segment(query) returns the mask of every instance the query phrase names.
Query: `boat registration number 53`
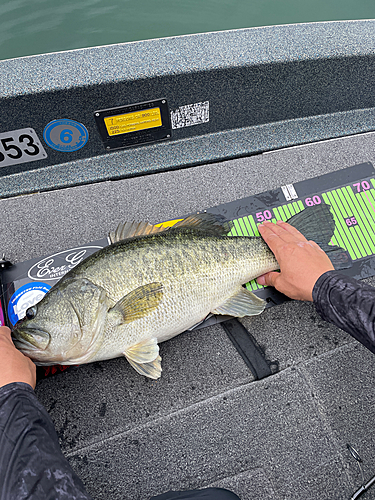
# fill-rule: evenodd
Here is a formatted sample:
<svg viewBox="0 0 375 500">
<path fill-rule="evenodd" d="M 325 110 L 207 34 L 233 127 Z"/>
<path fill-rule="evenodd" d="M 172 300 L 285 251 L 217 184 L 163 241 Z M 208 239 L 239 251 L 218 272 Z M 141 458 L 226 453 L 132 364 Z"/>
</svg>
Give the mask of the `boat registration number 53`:
<svg viewBox="0 0 375 500">
<path fill-rule="evenodd" d="M 6 166 L 29 162 L 47 158 L 47 155 L 34 129 L 30 128 L 25 128 L 0 134 L 0 168 Z"/>
</svg>

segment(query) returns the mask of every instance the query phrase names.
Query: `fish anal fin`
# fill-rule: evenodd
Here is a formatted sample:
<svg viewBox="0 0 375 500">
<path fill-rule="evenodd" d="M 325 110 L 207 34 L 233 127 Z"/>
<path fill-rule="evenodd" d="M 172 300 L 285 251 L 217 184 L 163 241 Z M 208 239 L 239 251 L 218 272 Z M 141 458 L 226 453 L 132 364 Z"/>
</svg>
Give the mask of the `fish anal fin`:
<svg viewBox="0 0 375 500">
<path fill-rule="evenodd" d="M 138 373 L 147 377 L 154 380 L 160 378 L 162 370 L 161 365 L 161 357 L 157 355 L 156 359 L 151 362 L 145 363 L 137 363 L 132 360 L 127 358 L 130 364 Z"/>
<path fill-rule="evenodd" d="M 159 354 L 159 348 L 156 338 L 150 338 L 142 341 L 130 347 L 125 350 L 124 354 L 128 360 L 131 360 L 136 363 L 146 363 L 151 362 L 155 360 Z"/>
<path fill-rule="evenodd" d="M 113 323 L 122 324 L 127 324 L 131 322 L 144 317 L 154 311 L 158 306 L 163 296 L 163 284 L 156 282 L 144 285 L 137 288 L 118 301 L 112 309 L 108 313 L 112 318 L 117 317 L 117 320 Z"/>
<path fill-rule="evenodd" d="M 109 233 L 109 237 L 111 244 L 127 239 L 137 237 L 145 236 L 158 233 L 164 231 L 169 230 L 169 228 L 163 225 L 159 225 L 155 226 L 147 222 L 139 222 L 133 221 L 119 224 L 116 230 Z"/>
<path fill-rule="evenodd" d="M 241 287 L 241 289 L 235 294 L 229 298 L 222 304 L 211 312 L 214 314 L 229 315 L 237 317 L 240 317 L 256 315 L 262 313 L 266 306 L 266 302 L 245 288 Z"/>
</svg>

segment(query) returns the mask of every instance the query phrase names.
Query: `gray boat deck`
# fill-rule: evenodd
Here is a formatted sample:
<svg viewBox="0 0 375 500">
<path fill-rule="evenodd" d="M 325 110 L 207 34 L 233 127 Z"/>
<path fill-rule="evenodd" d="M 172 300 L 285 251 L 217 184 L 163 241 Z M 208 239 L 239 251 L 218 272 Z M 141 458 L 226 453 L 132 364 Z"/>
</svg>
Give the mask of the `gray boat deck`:
<svg viewBox="0 0 375 500">
<path fill-rule="evenodd" d="M 375 439 L 373 429 L 375 417 L 375 357 L 347 334 L 321 320 L 310 303 L 291 302 L 266 310 L 260 317 L 244 318 L 243 323 L 263 348 L 268 360 L 279 362 L 279 372 L 256 382 L 220 325 L 185 333 L 161 345 L 163 373 L 160 380 L 152 381 L 139 376 L 123 358 L 81 366 L 39 382 L 35 392 L 55 423 L 63 451 L 95 499 L 142 500 L 171 489 L 180 490 L 214 485 L 231 489 L 243 500 L 296 499 L 348 499 L 361 484 L 360 470 L 345 446 L 349 442 L 362 456 L 366 481 L 375 473 Z M 340 138 L 218 163 L 10 198 L 0 200 L 1 249 L 11 261 L 18 262 L 89 242 L 104 236 L 120 222 L 127 220 L 147 220 L 154 223 L 364 162 L 375 162 L 374 142 L 375 132 Z M 375 488 L 362 496 L 364 500 L 375 498 Z"/>
</svg>

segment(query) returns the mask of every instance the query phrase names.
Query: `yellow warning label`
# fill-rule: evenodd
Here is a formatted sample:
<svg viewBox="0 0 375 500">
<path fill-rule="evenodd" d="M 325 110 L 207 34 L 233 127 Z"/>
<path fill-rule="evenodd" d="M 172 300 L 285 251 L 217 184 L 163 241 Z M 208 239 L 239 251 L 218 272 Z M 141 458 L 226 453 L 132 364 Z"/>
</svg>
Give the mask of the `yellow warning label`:
<svg viewBox="0 0 375 500">
<path fill-rule="evenodd" d="M 155 107 L 157 108 L 146 109 L 138 111 L 104 118 L 105 125 L 109 136 L 111 136 L 133 132 L 162 126 L 161 114 L 160 107 Z"/>
</svg>

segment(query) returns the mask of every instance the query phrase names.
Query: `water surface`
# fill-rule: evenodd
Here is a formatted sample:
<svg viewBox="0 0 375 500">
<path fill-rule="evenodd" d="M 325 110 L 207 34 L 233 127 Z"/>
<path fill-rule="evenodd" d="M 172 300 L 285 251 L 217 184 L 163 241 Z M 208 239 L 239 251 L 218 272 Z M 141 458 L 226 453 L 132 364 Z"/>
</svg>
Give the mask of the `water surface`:
<svg viewBox="0 0 375 500">
<path fill-rule="evenodd" d="M 306 22 L 375 18 L 375 0 L 317 0 L 311 1 L 291 0 L 107 0 L 11 0 L 0 0 L 0 59 L 4 59 L 29 55 L 124 42 L 194 33 L 270 25 Z"/>
</svg>

